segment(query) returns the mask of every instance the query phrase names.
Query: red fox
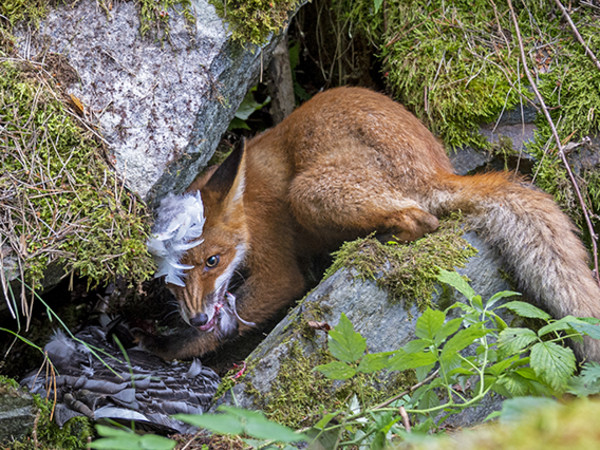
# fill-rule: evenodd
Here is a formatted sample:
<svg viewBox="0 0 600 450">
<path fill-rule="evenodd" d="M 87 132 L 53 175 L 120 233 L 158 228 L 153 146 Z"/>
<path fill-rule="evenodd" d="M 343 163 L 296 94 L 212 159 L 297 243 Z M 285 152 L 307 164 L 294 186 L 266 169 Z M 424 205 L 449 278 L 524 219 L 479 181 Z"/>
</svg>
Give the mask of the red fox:
<svg viewBox="0 0 600 450">
<path fill-rule="evenodd" d="M 438 217 L 458 209 L 467 215 L 470 226 L 500 251 L 522 288 L 536 297 L 555 318 L 567 315 L 600 317 L 600 289 L 591 275 L 584 247 L 575 234 L 573 225 L 548 195 L 528 187 L 521 180 L 510 181 L 507 173 L 491 173 L 469 176 L 456 176 L 442 145 L 420 121 L 399 104 L 381 94 L 366 89 L 344 87 L 322 92 L 293 112 L 282 123 L 250 140 L 244 149 L 233 152 L 221 166 L 194 180 L 184 196 L 173 196 L 163 201 L 157 217 L 162 229 L 148 246 L 161 258 L 159 275 L 167 275 L 166 281 L 177 299 L 183 319 L 191 326 L 184 333 L 165 336 L 141 336 L 141 346 L 167 359 L 200 356 L 217 349 L 223 339 L 242 333 L 263 322 L 303 294 L 305 287 L 300 261 L 315 254 L 333 250 L 343 242 L 373 232 L 390 233 L 403 241 L 413 241 L 438 228 Z M 244 266 L 250 274 L 234 295 L 227 291 L 234 272 Z M 578 356 L 600 360 L 600 342 L 589 339 Z"/>
</svg>

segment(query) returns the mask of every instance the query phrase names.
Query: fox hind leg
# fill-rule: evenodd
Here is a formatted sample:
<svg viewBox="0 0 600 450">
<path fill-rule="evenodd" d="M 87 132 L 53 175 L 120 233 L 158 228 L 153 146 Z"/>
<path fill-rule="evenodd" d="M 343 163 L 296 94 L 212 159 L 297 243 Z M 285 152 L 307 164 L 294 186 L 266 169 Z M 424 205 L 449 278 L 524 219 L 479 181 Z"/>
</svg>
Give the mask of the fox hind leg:
<svg viewBox="0 0 600 450">
<path fill-rule="evenodd" d="M 375 231 L 381 233 L 392 235 L 401 241 L 413 241 L 435 230 L 439 225 L 438 218 L 427 211 L 413 199 L 407 198 L 387 183 L 369 177 L 367 171 L 362 169 L 346 170 L 342 173 L 334 167 L 320 167 L 317 173 L 308 171 L 297 176 L 290 186 L 290 201 L 293 213 L 300 224 L 313 233 L 338 240 L 349 239 Z"/>
</svg>

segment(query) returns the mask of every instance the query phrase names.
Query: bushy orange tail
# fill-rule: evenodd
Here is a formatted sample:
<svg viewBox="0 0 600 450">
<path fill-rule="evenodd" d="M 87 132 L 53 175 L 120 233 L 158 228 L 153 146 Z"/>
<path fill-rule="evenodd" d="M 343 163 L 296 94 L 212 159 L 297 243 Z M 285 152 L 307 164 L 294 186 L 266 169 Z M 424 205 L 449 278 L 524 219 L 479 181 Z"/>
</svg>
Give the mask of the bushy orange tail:
<svg viewBox="0 0 600 450">
<path fill-rule="evenodd" d="M 491 173 L 465 177 L 448 174 L 441 177 L 441 184 L 433 193 L 431 212 L 437 214 L 459 209 L 466 213 L 469 225 L 490 244 L 499 250 L 523 290 L 532 296 L 556 318 L 572 315 L 578 317 L 600 317 L 600 288 L 594 279 L 588 265 L 588 255 L 568 217 L 561 211 L 549 195 L 529 187 L 519 181 L 510 181 L 508 175 L 503 173 Z M 600 361 L 600 341 L 585 338 L 584 349 L 576 348 L 578 356 Z"/>
</svg>

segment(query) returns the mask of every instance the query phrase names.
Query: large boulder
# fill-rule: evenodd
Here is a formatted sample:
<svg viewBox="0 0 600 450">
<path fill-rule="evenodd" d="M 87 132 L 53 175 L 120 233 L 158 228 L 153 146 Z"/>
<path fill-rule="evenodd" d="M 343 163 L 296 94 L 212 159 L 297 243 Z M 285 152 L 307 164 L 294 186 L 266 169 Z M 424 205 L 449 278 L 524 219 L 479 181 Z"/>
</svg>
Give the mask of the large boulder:
<svg viewBox="0 0 600 450">
<path fill-rule="evenodd" d="M 92 0 L 54 6 L 35 32 L 20 31 L 20 53 L 26 58 L 41 58 L 50 73 L 56 72 L 55 58 L 39 56 L 57 54 L 66 57 L 66 63 L 74 69 L 74 76 L 66 78 L 68 94 L 83 106 L 84 114 L 95 116 L 100 127 L 100 134 L 107 143 L 114 167 L 130 189 L 147 199 L 150 195 L 160 197 L 170 190 L 183 190 L 208 161 L 247 91 L 257 80 L 281 36 L 273 36 L 264 47 L 249 46 L 245 48 L 232 41 L 224 23 L 208 0 L 192 0 L 189 5 L 194 22 L 180 9 L 159 12 L 168 18 L 168 32 L 140 34 L 140 12 L 135 2 L 113 2 L 110 11 Z"/>
<path fill-rule="evenodd" d="M 408 297 L 398 300 L 390 287 L 381 282 L 384 272 L 377 273 L 374 279 L 361 277 L 357 269 L 341 267 L 322 282 L 295 308 L 278 325 L 246 360 L 248 369 L 243 379 L 234 384 L 216 403 L 231 403 L 246 408 L 263 410 L 290 425 L 298 427 L 311 424 L 302 420 L 301 416 L 314 418 L 322 409 L 329 410 L 356 391 L 356 385 L 331 382 L 312 370 L 316 364 L 322 364 L 327 354 L 327 333 L 313 328 L 317 324 L 326 323 L 333 327 L 337 324 L 342 313 L 348 317 L 356 330 L 366 339 L 368 352 L 379 352 L 396 350 L 415 338 L 415 325 L 420 313 L 419 303 Z M 451 245 L 477 248 L 478 253 L 468 258 L 465 266 L 458 269 L 459 273 L 466 275 L 475 291 L 487 299 L 497 292 L 512 289 L 502 270 L 502 262 L 497 252 L 484 243 L 476 234 L 468 231 L 461 240 L 453 241 Z M 375 395 L 373 404 L 407 388 L 406 373 L 377 380 L 373 386 L 375 391 L 363 380 L 358 381 L 364 397 L 369 392 Z M 498 398 L 488 398 L 479 406 L 468 410 L 452 419 L 452 425 L 461 426 L 480 422 L 491 412 L 500 408 L 501 403 Z M 438 286 L 433 293 L 432 303 L 444 308 L 460 298 L 460 294 Z M 437 251 L 445 252 L 436 241 Z"/>
</svg>

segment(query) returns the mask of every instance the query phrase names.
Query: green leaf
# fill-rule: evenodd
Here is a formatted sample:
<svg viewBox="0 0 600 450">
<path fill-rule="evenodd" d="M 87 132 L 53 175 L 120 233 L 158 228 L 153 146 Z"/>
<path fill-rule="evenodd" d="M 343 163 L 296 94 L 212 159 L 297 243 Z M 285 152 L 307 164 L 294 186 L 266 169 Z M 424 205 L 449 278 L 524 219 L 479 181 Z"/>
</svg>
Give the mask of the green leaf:
<svg viewBox="0 0 600 450">
<path fill-rule="evenodd" d="M 537 341 L 538 338 L 535 332 L 526 328 L 506 328 L 500 332 L 498 339 L 498 346 L 506 355 L 513 355 L 526 347 L 533 342 Z"/>
<path fill-rule="evenodd" d="M 438 310 L 434 310 L 428 307 L 421 316 L 417 319 L 415 333 L 416 336 L 423 339 L 427 339 L 433 341 L 435 335 L 442 326 L 443 326 L 446 316 L 444 312 Z"/>
<path fill-rule="evenodd" d="M 486 303 L 486 307 L 490 308 L 498 301 L 504 298 L 506 298 L 516 296 L 521 296 L 522 294 L 518 292 L 510 291 L 506 290 L 508 291 L 502 291 L 495 293 Z"/>
<path fill-rule="evenodd" d="M 407 353 L 417 353 L 422 351 L 429 347 L 431 345 L 431 341 L 430 341 L 423 339 L 416 339 L 409 342 L 402 347 L 403 350 Z"/>
<path fill-rule="evenodd" d="M 466 282 L 464 278 L 455 271 L 448 271 L 440 268 L 440 272 L 438 276 L 438 280 L 451 286 L 460 292 L 467 300 L 471 301 L 474 296 L 475 296 L 475 292 L 470 285 Z"/>
<path fill-rule="evenodd" d="M 366 373 L 370 373 L 379 371 L 388 367 L 388 362 L 390 358 L 390 352 L 386 352 L 382 353 L 366 354 L 361 360 L 358 367 L 358 372 Z"/>
<path fill-rule="evenodd" d="M 374 13 L 377 14 L 381 7 L 383 3 L 383 0 L 373 0 L 374 9 Z"/>
<path fill-rule="evenodd" d="M 600 364 L 593 362 L 587 362 L 583 367 L 579 376 L 573 377 L 569 382 L 569 387 L 568 392 L 581 397 L 587 397 L 591 395 L 596 395 L 600 393 Z"/>
<path fill-rule="evenodd" d="M 517 314 L 522 317 L 531 318 L 535 318 L 545 320 L 549 320 L 552 318 L 549 314 L 533 305 L 525 302 L 519 301 L 513 301 L 505 303 L 497 309 L 506 308 Z"/>
<path fill-rule="evenodd" d="M 388 367 L 390 370 L 401 371 L 418 368 L 430 365 L 437 361 L 436 355 L 431 352 L 407 353 L 401 350 L 389 360 Z"/>
<path fill-rule="evenodd" d="M 489 332 L 481 326 L 472 325 L 471 327 L 458 331 L 444 346 L 442 350 L 440 360 L 446 361 L 456 356 L 459 352 L 473 343 L 478 339 L 484 336 Z"/>
<path fill-rule="evenodd" d="M 573 374 L 576 368 L 576 360 L 572 350 L 561 346 L 552 342 L 538 342 L 532 347 L 530 355 L 530 365 L 538 376 L 547 382 L 553 389 L 558 390 L 564 389 L 568 380 Z"/>
<path fill-rule="evenodd" d="M 439 346 L 447 337 L 455 333 L 460 327 L 462 323 L 462 318 L 458 318 L 447 321 L 435 334 L 434 339 L 435 343 Z"/>
<path fill-rule="evenodd" d="M 328 378 L 336 380 L 343 380 L 348 379 L 355 375 L 357 372 L 355 368 L 350 366 L 346 363 L 342 361 L 333 361 L 323 365 L 318 365 L 313 369 L 320 372 Z"/>
<path fill-rule="evenodd" d="M 176 446 L 176 442 L 165 437 L 150 434 L 138 435 L 130 430 L 120 429 L 99 425 L 96 428 L 100 436 L 105 436 L 89 444 L 91 448 L 99 449 L 114 450 L 128 449 L 133 450 L 171 450 Z"/>
<path fill-rule="evenodd" d="M 291 429 L 285 426 L 269 420 L 260 414 L 253 418 L 247 418 L 247 422 L 245 428 L 245 433 L 258 439 L 271 440 L 279 442 L 295 442 L 305 440 L 304 436 L 295 432 Z"/>
<path fill-rule="evenodd" d="M 575 322 L 572 322 L 572 325 L 575 330 L 594 339 L 600 339 L 600 326 L 596 325 L 589 324 L 583 321 L 579 321 Z"/>
<path fill-rule="evenodd" d="M 173 417 L 199 427 L 206 428 L 216 433 L 240 435 L 245 434 L 251 437 L 266 440 L 271 440 L 279 442 L 295 442 L 305 440 L 305 436 L 295 432 L 289 428 L 267 419 L 262 413 L 228 406 L 221 406 L 217 409 L 224 413 L 218 414 L 190 415 L 178 414 Z"/>
<path fill-rule="evenodd" d="M 512 356 L 512 357 L 498 361 L 497 363 L 487 368 L 486 373 L 489 373 L 498 376 L 507 369 L 514 363 L 519 360 L 519 356 L 517 355 Z"/>
<path fill-rule="evenodd" d="M 339 360 L 347 362 L 354 362 L 362 357 L 366 349 L 366 339 L 361 336 L 360 333 L 355 332 L 352 324 L 343 312 L 336 327 L 329 331 L 329 340 L 328 342 L 329 350 L 333 356 Z"/>
<path fill-rule="evenodd" d="M 172 416 L 176 419 L 200 428 L 205 428 L 215 433 L 224 434 L 238 435 L 242 434 L 244 429 L 241 421 L 239 417 L 228 414 L 204 414 L 200 415 L 179 414 Z"/>
<path fill-rule="evenodd" d="M 338 412 L 332 412 L 323 416 L 313 427 L 319 430 L 323 430 L 328 423 L 335 417 L 338 415 Z"/>
<path fill-rule="evenodd" d="M 530 416 L 532 411 L 550 408 L 560 407 L 559 403 L 552 399 L 541 397 L 517 397 L 519 398 L 508 399 L 503 402 L 500 417 L 501 422 L 514 422 L 522 420 Z"/>
<path fill-rule="evenodd" d="M 572 321 L 577 321 L 579 320 L 571 316 L 567 316 L 559 320 L 554 321 L 542 327 L 538 330 L 537 334 L 541 337 L 552 332 L 563 331 L 567 331 L 569 334 L 575 331 L 572 325 Z"/>
</svg>

